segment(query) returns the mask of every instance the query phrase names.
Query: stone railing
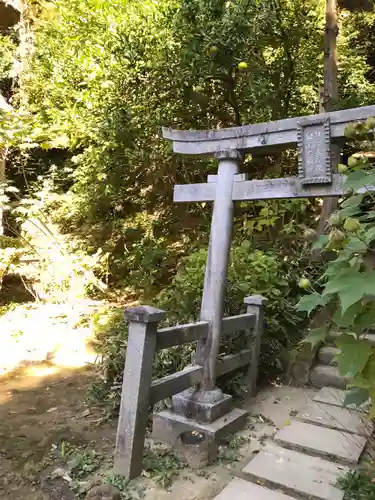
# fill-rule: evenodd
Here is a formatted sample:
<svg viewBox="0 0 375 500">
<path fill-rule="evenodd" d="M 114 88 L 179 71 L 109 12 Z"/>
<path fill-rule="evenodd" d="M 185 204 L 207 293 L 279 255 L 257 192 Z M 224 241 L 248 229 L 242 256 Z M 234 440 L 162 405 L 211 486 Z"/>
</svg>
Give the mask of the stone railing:
<svg viewBox="0 0 375 500">
<path fill-rule="evenodd" d="M 125 319 L 129 324 L 128 345 L 123 380 L 120 411 L 117 434 L 115 456 L 115 470 L 130 480 L 141 473 L 145 437 L 149 411 L 150 407 L 159 401 L 169 398 L 201 382 L 203 375 L 203 366 L 193 365 L 171 375 L 152 381 L 153 362 L 156 352 L 163 349 L 205 339 L 209 330 L 209 323 L 204 321 L 160 329 L 157 324 L 165 318 L 165 312 L 148 306 L 143 306 L 125 310 Z M 259 296 L 245 298 L 248 313 L 223 319 L 222 328 L 222 338 L 238 331 L 248 331 L 248 346 L 238 353 L 224 356 L 217 360 L 216 369 L 218 377 L 249 365 L 248 377 L 249 394 L 254 394 L 257 376 L 263 323 L 263 306 L 266 300 Z"/>
</svg>

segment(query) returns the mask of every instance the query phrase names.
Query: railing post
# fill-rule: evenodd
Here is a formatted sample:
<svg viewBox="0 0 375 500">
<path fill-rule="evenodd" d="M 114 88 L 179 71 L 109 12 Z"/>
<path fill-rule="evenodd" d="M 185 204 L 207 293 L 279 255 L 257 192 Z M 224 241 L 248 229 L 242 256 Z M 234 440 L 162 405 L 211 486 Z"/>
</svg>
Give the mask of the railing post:
<svg viewBox="0 0 375 500">
<path fill-rule="evenodd" d="M 144 306 L 125 310 L 125 320 L 129 322 L 128 343 L 122 388 L 120 412 L 118 425 L 114 463 L 115 471 L 129 480 L 141 474 L 144 445 L 150 398 L 150 390 L 152 379 L 152 370 L 156 346 L 157 324 L 166 316 L 164 311 L 148 306 Z"/>
<path fill-rule="evenodd" d="M 254 295 L 245 298 L 244 302 L 247 306 L 247 313 L 254 314 L 256 318 L 253 333 L 251 347 L 251 358 L 248 376 L 249 394 L 250 396 L 254 396 L 256 392 L 260 353 L 264 324 L 264 309 L 268 299 L 260 295 Z"/>
</svg>

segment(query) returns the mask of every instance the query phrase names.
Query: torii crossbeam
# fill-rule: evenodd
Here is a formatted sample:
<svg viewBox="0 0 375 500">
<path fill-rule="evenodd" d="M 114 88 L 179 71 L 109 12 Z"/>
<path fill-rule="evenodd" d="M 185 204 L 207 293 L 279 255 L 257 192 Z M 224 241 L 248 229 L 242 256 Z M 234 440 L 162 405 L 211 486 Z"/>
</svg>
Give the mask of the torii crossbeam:
<svg viewBox="0 0 375 500">
<path fill-rule="evenodd" d="M 309 116 L 293 118 L 277 121 L 224 129 L 205 131 L 179 131 L 163 127 L 163 137 L 173 141 L 173 152 L 192 155 L 214 155 L 219 163 L 217 176 L 209 176 L 207 184 L 175 185 L 174 202 L 191 202 L 214 201 L 214 206 L 201 312 L 201 320 L 210 322 L 211 328 L 209 336 L 204 344 L 199 345 L 197 351 L 197 363 L 204 365 L 204 379 L 202 390 L 211 391 L 215 388 L 216 380 L 215 370 L 221 335 L 224 298 L 233 221 L 233 201 L 288 198 L 327 197 L 343 195 L 345 176 L 333 173 L 331 165 L 331 142 L 342 142 L 346 125 L 351 122 L 364 120 L 371 116 L 375 116 L 375 105 Z M 271 155 L 276 151 L 295 147 L 298 151 L 299 163 L 298 176 L 287 178 L 247 181 L 239 171 L 241 161 L 246 153 L 254 151 Z"/>
</svg>

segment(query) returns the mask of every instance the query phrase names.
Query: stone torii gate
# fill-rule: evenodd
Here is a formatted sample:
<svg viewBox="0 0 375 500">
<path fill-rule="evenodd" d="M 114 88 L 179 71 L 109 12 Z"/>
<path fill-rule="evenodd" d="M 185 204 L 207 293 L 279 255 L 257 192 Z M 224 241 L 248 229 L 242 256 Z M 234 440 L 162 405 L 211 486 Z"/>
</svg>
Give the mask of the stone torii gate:
<svg viewBox="0 0 375 500">
<path fill-rule="evenodd" d="M 174 202 L 214 202 L 208 257 L 207 261 L 200 319 L 210 323 L 209 334 L 206 340 L 199 342 L 196 355 L 196 363 L 204 367 L 203 380 L 198 391 L 194 392 L 194 401 L 190 401 L 194 405 L 208 402 L 218 404 L 224 396 L 216 387 L 216 363 L 222 330 L 223 309 L 233 222 L 233 205 L 235 201 L 293 198 L 325 197 L 340 196 L 344 191 L 345 176 L 333 173 L 331 165 L 331 143 L 342 143 L 345 126 L 350 122 L 362 120 L 375 115 L 375 106 L 364 107 L 309 116 L 231 128 L 206 131 L 180 131 L 163 127 L 163 138 L 173 141 L 173 149 L 175 153 L 194 155 L 214 155 L 218 162 L 217 175 L 209 175 L 207 183 L 174 186 Z M 253 151 L 269 154 L 284 149 L 297 147 L 299 161 L 298 176 L 294 177 L 264 180 L 246 180 L 245 174 L 240 174 L 240 165 L 245 154 Z M 186 391 L 174 397 L 175 404 L 188 408 L 192 392 Z M 262 297 L 259 303 L 253 307 L 262 306 Z M 250 369 L 256 372 L 258 367 L 254 366 Z"/>
</svg>

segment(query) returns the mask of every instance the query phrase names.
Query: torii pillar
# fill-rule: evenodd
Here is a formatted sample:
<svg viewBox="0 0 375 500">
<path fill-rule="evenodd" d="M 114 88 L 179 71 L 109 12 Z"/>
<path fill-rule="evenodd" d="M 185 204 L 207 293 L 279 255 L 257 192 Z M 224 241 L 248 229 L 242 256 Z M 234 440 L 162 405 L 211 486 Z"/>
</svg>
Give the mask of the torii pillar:
<svg viewBox="0 0 375 500">
<path fill-rule="evenodd" d="M 210 323 L 208 338 L 198 344 L 195 362 L 203 367 L 203 380 L 198 388 L 194 387 L 172 397 L 172 411 L 163 416 L 154 415 L 154 437 L 175 444 L 179 434 L 188 428 L 205 429 L 210 425 L 218 432 L 231 422 L 230 433 L 243 423 L 244 412 L 232 409 L 232 398 L 216 388 L 216 366 L 222 330 L 223 311 L 229 255 L 232 237 L 233 203 L 239 201 L 342 196 L 346 177 L 332 172 L 331 145 L 343 141 L 346 124 L 375 115 L 375 105 L 311 116 L 299 117 L 271 122 L 210 131 L 179 131 L 171 129 L 163 129 L 164 138 L 172 140 L 175 153 L 215 156 L 218 161 L 218 174 L 209 177 L 207 183 L 174 186 L 174 202 L 214 202 L 213 214 L 201 312 L 201 319 Z M 298 148 L 298 177 L 247 181 L 239 172 L 243 155 L 249 152 L 256 151 L 268 154 L 288 148 Z M 265 300 L 257 295 L 255 302 L 247 302 L 248 307 L 258 318 L 262 317 Z"/>
</svg>

